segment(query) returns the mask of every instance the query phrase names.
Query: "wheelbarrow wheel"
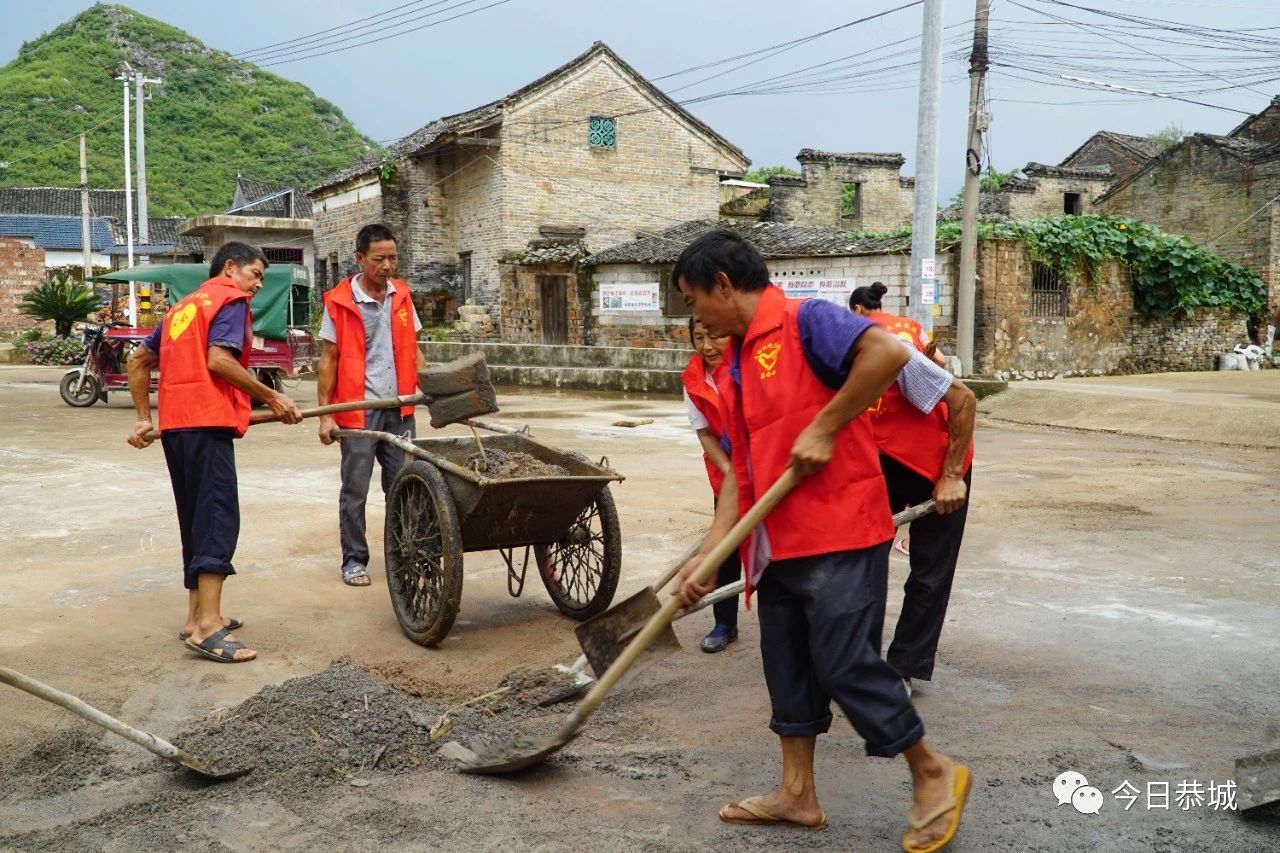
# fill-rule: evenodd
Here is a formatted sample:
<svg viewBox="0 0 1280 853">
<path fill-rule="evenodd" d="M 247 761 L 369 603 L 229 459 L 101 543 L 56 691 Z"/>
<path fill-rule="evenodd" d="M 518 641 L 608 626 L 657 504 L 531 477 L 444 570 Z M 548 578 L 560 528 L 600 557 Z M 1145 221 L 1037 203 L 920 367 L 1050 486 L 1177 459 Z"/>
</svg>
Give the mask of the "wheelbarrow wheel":
<svg viewBox="0 0 1280 853">
<path fill-rule="evenodd" d="M 458 615 L 463 581 L 463 551 L 461 535 L 452 497 L 438 469 L 423 460 L 413 460 L 404 465 L 394 481 L 387 499 L 384 544 L 387 581 L 394 610 L 403 632 L 414 642 L 424 646 L 436 645 L 446 637 Z"/>
<path fill-rule="evenodd" d="M 561 612 L 576 620 L 584 620 L 605 611 L 610 605 L 619 581 L 621 565 L 621 535 L 617 510 L 610 491 L 606 486 L 572 523 L 564 537 L 553 543 L 535 546 L 535 553 L 541 578 L 550 596 Z"/>
</svg>

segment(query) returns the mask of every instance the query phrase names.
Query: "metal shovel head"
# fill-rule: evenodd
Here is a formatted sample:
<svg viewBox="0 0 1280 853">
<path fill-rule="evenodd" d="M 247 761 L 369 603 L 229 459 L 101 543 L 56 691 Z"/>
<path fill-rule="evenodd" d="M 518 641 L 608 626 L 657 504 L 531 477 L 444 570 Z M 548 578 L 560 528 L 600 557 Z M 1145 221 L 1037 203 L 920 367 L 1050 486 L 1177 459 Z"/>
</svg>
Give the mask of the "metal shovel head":
<svg viewBox="0 0 1280 853">
<path fill-rule="evenodd" d="M 1280 750 L 1275 750 L 1265 753 L 1239 758 L 1235 761 L 1238 804 L 1241 810 L 1245 811 L 1280 802 Z"/>
<path fill-rule="evenodd" d="M 177 763 L 205 779 L 214 782 L 230 781 L 252 772 L 253 767 L 223 771 L 219 771 L 188 753 L 183 752 Z"/>
<path fill-rule="evenodd" d="M 497 740 L 491 743 L 474 743 L 471 749 L 453 740 L 439 749 L 440 755 L 456 762 L 458 771 L 480 775 L 502 775 L 515 773 L 535 765 L 573 740 L 578 733 L 575 728 L 570 734 L 563 731 L 552 737 L 540 738 L 520 738 Z"/>
<path fill-rule="evenodd" d="M 594 673 L 598 679 L 613 663 L 636 635 L 662 607 L 653 588 L 645 588 L 608 610 L 579 624 L 575 629 L 576 637 Z M 651 662 L 679 651 L 681 647 L 673 629 L 668 624 L 646 651 L 641 661 Z"/>
</svg>

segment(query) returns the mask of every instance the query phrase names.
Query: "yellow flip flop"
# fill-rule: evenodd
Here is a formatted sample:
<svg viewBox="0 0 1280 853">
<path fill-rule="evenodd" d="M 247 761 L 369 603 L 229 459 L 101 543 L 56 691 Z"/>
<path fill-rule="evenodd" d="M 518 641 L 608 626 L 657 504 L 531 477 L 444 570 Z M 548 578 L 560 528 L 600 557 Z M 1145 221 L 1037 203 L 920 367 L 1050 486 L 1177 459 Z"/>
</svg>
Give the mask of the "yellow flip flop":
<svg viewBox="0 0 1280 853">
<path fill-rule="evenodd" d="M 761 825 L 790 826 L 813 830 L 824 830 L 828 823 L 825 812 L 820 812 L 821 818 L 818 824 L 805 824 L 775 816 L 760 808 L 745 801 L 727 803 L 719 810 L 718 815 L 721 820 L 727 823 L 742 825 Z M 732 817 L 726 814 L 726 810 L 736 808 L 751 814 L 751 818 Z"/>
<path fill-rule="evenodd" d="M 948 845 L 956 835 L 961 821 L 962 814 L 972 787 L 972 779 L 969 769 L 963 765 L 957 765 L 952 798 L 921 817 L 909 816 L 909 826 L 914 830 L 922 829 L 947 812 L 953 812 L 945 834 L 940 838 L 925 847 L 916 847 L 909 844 L 904 834 L 902 846 L 905 853 L 935 853 Z"/>
</svg>

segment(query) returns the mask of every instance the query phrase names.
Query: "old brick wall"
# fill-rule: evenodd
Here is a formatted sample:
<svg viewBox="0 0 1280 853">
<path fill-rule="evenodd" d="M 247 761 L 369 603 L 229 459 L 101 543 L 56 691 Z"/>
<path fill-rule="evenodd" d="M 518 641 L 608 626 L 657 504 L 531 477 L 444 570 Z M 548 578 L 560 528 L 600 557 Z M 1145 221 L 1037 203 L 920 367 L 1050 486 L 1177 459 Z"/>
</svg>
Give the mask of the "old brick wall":
<svg viewBox="0 0 1280 853">
<path fill-rule="evenodd" d="M 1150 170 L 1117 187 L 1098 203 L 1103 212 L 1130 216 L 1176 234 L 1184 234 L 1223 257 L 1251 269 L 1261 277 L 1268 289 L 1268 298 L 1273 310 L 1280 306 L 1276 239 L 1277 225 L 1276 206 L 1267 206 L 1280 192 L 1280 158 L 1250 165 L 1217 146 L 1192 137 L 1157 161 Z"/>
<path fill-rule="evenodd" d="M 17 238 L 0 236 L 0 335 L 6 335 L 31 329 L 43 325 L 38 321 L 19 312 L 19 304 L 23 296 L 45 280 L 45 249 L 32 246 Z"/>
<path fill-rule="evenodd" d="M 317 290 L 323 291 L 331 288 L 343 278 L 357 271 L 354 256 L 355 237 L 363 225 L 381 222 L 385 219 L 381 186 L 376 179 L 362 179 L 353 186 L 345 186 L 314 197 L 314 225 L 315 279 Z"/>
<path fill-rule="evenodd" d="M 1114 262 L 1104 264 L 1102 275 L 1087 292 L 1077 284 L 1069 287 L 1065 316 L 1033 316 L 1031 309 L 1032 260 L 1021 241 L 980 241 L 976 290 L 975 348 L 976 372 L 993 374 L 1000 378 L 1029 378 L 1214 369 L 1214 355 L 1244 341 L 1244 318 L 1238 312 L 1202 309 L 1189 319 L 1153 318 L 1134 313 L 1132 287 L 1128 271 Z"/>
<path fill-rule="evenodd" d="M 717 219 L 720 189 L 716 170 L 738 173 L 749 164 L 739 155 L 711 141 L 639 88 L 607 56 L 599 55 L 555 87 L 528 95 L 505 116 L 500 148 L 502 203 L 502 252 L 521 251 L 546 226 L 586 229 L 584 241 L 593 252 L 634 238 L 641 232 L 656 232 L 692 218 Z M 588 143 L 588 114 L 617 117 L 615 149 L 592 148 Z"/>
<path fill-rule="evenodd" d="M 770 220 L 856 231 L 886 231 L 909 225 L 912 219 L 913 191 L 909 184 L 900 179 L 901 155 L 871 154 L 829 154 L 805 150 L 798 156 L 803 178 L 799 180 L 771 181 Z M 847 216 L 842 214 L 841 193 L 845 183 L 859 184 L 859 199 L 856 212 Z"/>
<path fill-rule="evenodd" d="M 1079 193 L 1081 197 L 1081 214 L 1097 213 L 1096 200 L 1111 187 L 1111 180 L 1038 175 L 1033 177 L 1034 191 L 1030 193 L 1018 192 L 1009 194 L 1009 214 L 1013 219 L 1059 216 L 1064 213 L 1064 193 Z"/>
<path fill-rule="evenodd" d="M 1125 179 L 1142 167 L 1146 161 L 1135 156 L 1133 152 L 1110 139 L 1095 136 L 1085 144 L 1077 154 L 1059 164 L 1065 167 L 1080 168 L 1111 166 L 1116 181 Z"/>
<path fill-rule="evenodd" d="M 567 345 L 581 345 L 597 343 L 590 338 L 591 317 L 591 295 L 583 290 L 583 273 L 573 264 L 550 263 L 535 265 L 524 265 L 508 261 L 499 264 L 499 277 L 501 289 L 500 307 L 493 315 L 500 325 L 504 343 L 543 343 L 543 331 L 540 276 L 562 276 L 566 278 L 567 322 L 568 332 Z"/>
<path fill-rule="evenodd" d="M 671 266 L 644 264 L 607 264 L 592 270 L 591 309 L 593 321 L 588 343 L 619 346 L 688 348 L 687 315 L 682 307 L 665 311 L 661 314 L 600 312 L 597 307 L 599 284 L 631 284 L 668 281 Z M 889 288 L 882 305 L 890 313 L 906 314 L 909 285 L 909 257 L 905 255 L 863 255 L 853 256 L 767 259 L 772 281 L 780 283 L 792 279 L 817 278 L 850 278 L 857 287 L 881 281 Z M 953 320 L 954 304 L 952 291 L 954 259 L 950 252 L 940 252 L 937 263 L 942 286 L 934 320 L 934 333 L 943 343 L 954 340 Z M 671 294 L 663 290 L 668 305 L 676 305 Z"/>
</svg>

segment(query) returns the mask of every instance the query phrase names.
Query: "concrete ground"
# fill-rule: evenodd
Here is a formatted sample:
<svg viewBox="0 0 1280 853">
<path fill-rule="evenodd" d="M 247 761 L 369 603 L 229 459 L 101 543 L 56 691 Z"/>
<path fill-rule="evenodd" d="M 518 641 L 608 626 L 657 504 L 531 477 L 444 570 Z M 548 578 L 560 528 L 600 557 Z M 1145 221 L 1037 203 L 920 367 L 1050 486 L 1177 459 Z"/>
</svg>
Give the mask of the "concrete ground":
<svg viewBox="0 0 1280 853">
<path fill-rule="evenodd" d="M 1278 844 L 1280 818 L 1249 818 L 1176 797 L 1177 789 L 1232 779 L 1234 757 L 1280 746 L 1280 697 L 1274 687 L 1280 613 L 1280 461 L 1263 446 L 1224 446 L 1219 421 L 1180 424 L 1182 441 L 1081 430 L 1098 394 L 1042 390 L 1045 403 L 1016 399 L 1016 417 L 1075 430 L 1017 424 L 998 396 L 980 427 L 970 523 L 935 678 L 915 698 L 933 744 L 972 766 L 977 784 L 955 851 L 1261 850 Z M 123 398 L 75 411 L 58 400 L 55 369 L 0 367 L 0 534 L 8 560 L 0 594 L 0 661 L 163 735 L 245 699 L 266 685 L 315 672 L 342 655 L 406 688 L 454 702 L 485 692 L 508 670 L 571 661 L 578 652 L 570 628 L 535 582 L 513 601 L 497 554 L 469 554 L 461 617 L 440 649 L 421 649 L 400 635 L 381 575 L 381 508 L 370 507 L 373 588 L 349 589 L 339 583 L 336 528 L 337 450 L 320 446 L 311 427 L 258 426 L 237 447 L 244 526 L 225 611 L 246 621 L 242 636 L 262 653 L 252 664 L 225 667 L 188 655 L 174 637 L 183 616 L 176 527 L 161 450 L 136 451 L 123 443 L 133 417 Z M 719 804 L 772 787 L 778 774 L 752 614 L 743 614 L 742 642 L 715 658 L 693 650 L 709 621 L 699 616 L 676 626 L 687 651 L 646 668 L 609 700 L 606 714 L 556 762 L 517 779 L 482 779 L 435 770 L 396 776 L 372 774 L 369 787 L 325 787 L 306 800 L 276 802 L 237 796 L 236 782 L 212 790 L 167 848 L 260 850 L 302 847 L 491 850 L 897 849 L 909 800 L 903 763 L 864 757 L 859 739 L 841 719 L 819 745 L 819 790 L 832 824 L 826 833 L 728 827 L 714 818 Z M 629 479 L 614 488 L 622 520 L 624 557 L 620 598 L 655 577 L 710 521 L 710 496 L 678 400 L 504 391 L 499 422 L 531 425 L 540 440 L 608 460 Z M 174 796 L 177 783 L 133 747 L 106 737 L 122 775 L 62 796 L 11 795 L 0 801 L 0 849 L 134 849 L 129 838 L 93 828 L 128 804 Z M 1206 395 L 1203 412 L 1268 393 L 1270 374 L 1239 374 L 1230 390 L 1205 378 L 1136 377 L 1086 383 L 1108 389 L 1116 404 L 1165 393 Z M 8 688 L 0 691 L 0 763 L 68 729 L 91 730 L 67 714 Z M 1096 816 L 1056 803 L 1051 782 L 1068 769 L 1082 773 L 1105 799 Z M 1159 432 L 1165 419 L 1127 412 L 1124 432 Z M 1129 810 L 1111 793 L 1126 781 L 1142 794 Z M 906 563 L 893 557 L 890 621 Z M 1146 807 L 1163 782 L 1169 784 L 1169 809 Z M 623 416 L 655 420 L 634 430 L 609 425 Z M 1259 399 L 1257 418 L 1274 417 L 1271 400 Z M 314 401 L 314 386 L 301 385 L 298 400 Z"/>
</svg>

